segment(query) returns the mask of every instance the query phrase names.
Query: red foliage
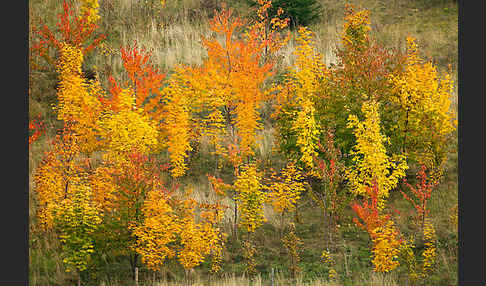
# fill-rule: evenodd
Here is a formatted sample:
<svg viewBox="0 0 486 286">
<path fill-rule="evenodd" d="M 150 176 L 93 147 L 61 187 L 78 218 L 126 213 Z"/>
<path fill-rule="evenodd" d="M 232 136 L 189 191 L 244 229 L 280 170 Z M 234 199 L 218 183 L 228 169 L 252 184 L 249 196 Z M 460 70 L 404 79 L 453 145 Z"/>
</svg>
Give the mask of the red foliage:
<svg viewBox="0 0 486 286">
<path fill-rule="evenodd" d="M 29 122 L 29 146 L 41 136 L 44 134 L 46 129 L 44 124 L 41 120 L 40 122 L 40 117 L 39 115 L 38 119 L 34 119 L 30 121 Z"/>
<path fill-rule="evenodd" d="M 106 36 L 102 34 L 94 34 L 99 27 L 98 25 L 89 22 L 86 15 L 76 16 L 73 8 L 65 1 L 63 1 L 63 13 L 58 14 L 58 22 L 56 25 L 57 28 L 54 32 L 50 30 L 48 26 L 40 21 L 40 27 L 33 26 L 33 32 L 39 37 L 37 42 L 33 42 L 31 49 L 33 53 L 45 58 L 47 62 L 53 65 L 54 61 L 49 56 L 48 52 L 50 48 L 53 48 L 60 52 L 62 43 L 67 43 L 73 46 L 80 48 L 84 54 L 86 54 L 95 48 Z"/>
<path fill-rule="evenodd" d="M 136 89 L 136 105 L 141 106 L 150 94 L 150 91 L 158 95 L 161 87 L 162 87 L 162 82 L 165 77 L 165 74 L 160 73 L 158 69 L 153 66 L 150 61 L 151 54 L 144 49 L 139 49 L 135 47 L 121 48 L 121 54 L 124 67 L 128 74 L 129 78 Z"/>
<path fill-rule="evenodd" d="M 361 204 L 356 203 L 352 204 L 352 208 L 358 216 L 363 222 L 362 224 L 357 218 L 353 218 L 353 220 L 357 226 L 361 228 L 371 234 L 373 230 L 386 224 L 386 222 L 390 219 L 390 215 L 384 215 L 380 214 L 378 207 L 378 189 L 375 183 L 372 188 L 368 188 L 367 192 L 369 196 L 369 199 L 364 199 Z"/>
<path fill-rule="evenodd" d="M 401 190 L 400 190 L 402 194 L 405 199 L 412 203 L 417 211 L 417 216 L 423 221 L 430 211 L 427 208 L 427 201 L 430 199 L 433 188 L 437 186 L 437 182 L 432 181 L 428 180 L 426 172 L 426 166 L 421 164 L 421 168 L 418 172 L 416 176 L 418 180 L 417 184 L 415 187 L 411 185 L 404 179 L 404 183 L 408 186 L 414 196 L 413 200 Z"/>
<path fill-rule="evenodd" d="M 130 81 L 120 85 L 111 75 L 108 79 L 110 83 L 109 91 L 111 95 L 111 98 L 100 98 L 100 101 L 107 106 L 108 104 L 113 111 L 118 111 L 118 97 L 124 86 L 131 86 L 135 88 L 136 106 L 143 108 L 146 113 L 150 112 L 157 106 L 161 96 L 160 92 L 163 85 L 165 74 L 161 73 L 151 62 L 151 54 L 142 48 L 140 49 L 135 46 L 131 47 L 121 48 L 121 53 L 123 64 Z"/>
<path fill-rule="evenodd" d="M 365 93 L 369 96 L 377 99 L 387 93 L 390 84 L 388 78 L 390 74 L 399 72 L 402 68 L 405 62 L 406 57 L 395 50 L 385 48 L 376 43 L 371 43 L 370 46 L 362 50 L 354 50 L 338 49 L 337 54 L 342 63 L 337 68 L 331 75 L 334 79 L 333 81 L 343 90 L 354 90 L 359 89 L 359 92 Z"/>
</svg>

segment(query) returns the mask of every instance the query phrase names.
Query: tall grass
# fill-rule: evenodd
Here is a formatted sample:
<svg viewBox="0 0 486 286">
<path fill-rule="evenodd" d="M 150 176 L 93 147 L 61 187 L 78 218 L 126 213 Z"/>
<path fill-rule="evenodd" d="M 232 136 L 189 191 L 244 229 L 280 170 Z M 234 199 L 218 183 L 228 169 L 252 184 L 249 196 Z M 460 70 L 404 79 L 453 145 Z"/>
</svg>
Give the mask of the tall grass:
<svg viewBox="0 0 486 286">
<path fill-rule="evenodd" d="M 267 277 L 263 277 L 259 275 L 251 278 L 244 276 L 237 276 L 233 274 L 224 274 L 220 277 L 216 278 L 214 277 L 209 280 L 202 279 L 201 276 L 192 277 L 191 279 L 184 279 L 180 281 L 155 280 L 155 281 L 149 278 L 148 280 L 140 283 L 141 286 L 208 286 L 245 286 L 249 285 L 254 286 L 320 286 L 341 286 L 346 285 L 336 281 L 325 279 L 316 279 L 309 281 L 303 281 L 300 277 L 293 280 L 287 278 L 279 272 L 276 272 L 273 278 Z M 385 275 L 371 274 L 368 278 L 364 277 L 360 280 L 353 281 L 352 285 L 369 286 L 398 286 L 394 276 L 389 274 Z M 103 281 L 98 285 L 103 286 L 118 286 L 125 285 L 120 281 L 115 280 L 110 282 Z"/>
<path fill-rule="evenodd" d="M 207 55 L 201 41 L 201 36 L 211 36 L 208 23 L 211 13 L 209 0 L 167 0 L 167 7 L 161 8 L 159 1 L 113 0 L 100 1 L 101 31 L 107 35 L 106 44 L 115 50 L 114 54 L 106 56 L 96 53 L 86 60 L 87 67 L 97 67 L 99 80 L 106 86 L 108 76 L 112 75 L 118 79 L 123 79 L 123 67 L 119 47 L 136 44 L 151 51 L 154 63 L 162 70 L 169 73 L 177 64 L 200 65 Z M 426 1 L 404 0 L 320 0 L 324 10 L 321 20 L 310 27 L 314 32 L 317 50 L 322 54 L 326 65 L 336 63 L 335 48 L 339 43 L 345 2 L 371 10 L 372 36 L 385 45 L 404 51 L 407 36 L 417 37 L 423 55 L 434 60 L 442 71 L 451 63 L 454 76 L 457 80 L 457 55 L 458 33 L 457 5 L 449 2 L 439 5 L 427 5 Z M 70 275 L 64 272 L 56 241 L 47 236 L 31 236 L 29 251 L 30 285 L 63 285 L 72 284 Z M 446 182 L 432 196 L 430 206 L 438 234 L 444 238 L 457 232 L 447 222 L 451 206 L 457 203 L 457 155 L 453 155 L 449 162 Z M 257 276 L 252 282 L 245 276 L 227 275 L 207 282 L 202 274 L 198 274 L 191 283 L 184 281 L 151 280 L 149 275 L 140 285 L 166 286 L 191 285 L 219 285 L 223 286 L 246 285 L 271 285 L 268 276 Z M 396 275 L 382 277 L 362 269 L 363 274 L 350 276 L 346 283 L 329 282 L 324 279 L 314 279 L 310 281 L 299 279 L 293 285 L 337 286 L 343 285 L 401 285 Z M 206 156 L 183 183 L 183 188 L 194 188 L 193 196 L 199 201 L 206 200 L 213 203 L 216 199 L 205 177 L 209 162 L 214 159 L 206 152 L 200 156 Z M 29 17 L 34 22 L 40 19 L 52 29 L 57 21 L 57 14 L 62 11 L 62 0 L 29 0 Z M 44 153 L 49 148 L 48 139 L 54 135 L 52 131 L 31 146 L 29 153 L 29 214 L 31 224 L 36 212 L 32 176 Z M 44 94 L 55 94 L 55 90 L 48 86 L 46 76 L 35 74 L 33 83 L 43 87 L 32 90 L 37 100 L 29 99 L 29 115 L 49 114 L 51 107 L 42 100 Z M 457 257 L 453 245 L 439 248 L 439 276 L 453 284 L 456 278 Z M 269 158 L 274 155 L 271 151 L 274 146 L 274 131 L 269 127 L 261 131 L 257 152 L 260 158 Z M 293 39 L 279 52 L 281 58 L 276 67 L 280 71 L 293 64 L 295 43 Z M 305 233 L 308 252 L 319 249 L 322 227 L 318 227 Z M 232 233 L 234 202 L 227 198 L 222 202 L 227 205 L 223 227 L 226 233 Z M 277 230 L 280 226 L 280 215 L 274 212 L 271 206 L 265 206 L 266 225 Z M 243 15 L 250 13 L 244 1 L 223 1 L 235 8 L 236 14 Z M 303 215 L 310 226 L 318 225 L 320 217 L 310 208 Z M 114 286 L 128 285 L 121 276 L 107 279 L 99 285 Z M 273 285 L 291 285 L 284 273 L 277 272 Z M 265 242 L 279 244 L 273 231 L 264 232 Z M 350 246 L 355 250 L 364 242 L 355 237 L 356 242 Z M 339 259 L 341 273 L 348 266 L 343 259 Z M 279 264 L 284 264 L 282 254 L 276 251 Z M 55 125 L 55 119 L 51 115 L 48 124 Z M 457 91 L 452 101 L 457 108 Z M 404 205 L 396 207 L 400 210 L 410 208 Z M 279 162 L 272 157 L 272 163 Z"/>
</svg>

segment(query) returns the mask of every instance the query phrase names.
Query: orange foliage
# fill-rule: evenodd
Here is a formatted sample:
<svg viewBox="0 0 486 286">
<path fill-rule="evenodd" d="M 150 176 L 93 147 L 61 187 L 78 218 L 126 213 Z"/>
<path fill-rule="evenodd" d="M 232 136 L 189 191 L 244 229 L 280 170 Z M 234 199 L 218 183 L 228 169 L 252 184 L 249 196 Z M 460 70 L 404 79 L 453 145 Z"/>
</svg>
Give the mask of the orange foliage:
<svg viewBox="0 0 486 286">
<path fill-rule="evenodd" d="M 40 27 L 33 26 L 33 32 L 39 37 L 36 42 L 32 45 L 31 50 L 33 53 L 42 57 L 50 64 L 54 67 L 55 61 L 49 54 L 49 49 L 53 48 L 58 51 L 61 51 L 63 43 L 66 43 L 74 47 L 79 48 L 84 55 L 93 50 L 105 37 L 105 35 L 95 33 L 98 28 L 98 25 L 90 21 L 86 13 L 79 16 L 75 14 L 75 10 L 64 0 L 63 3 L 63 12 L 58 15 L 57 31 L 55 32 L 51 31 L 47 25 L 41 23 Z M 60 38 L 55 37 L 59 32 Z"/>
<path fill-rule="evenodd" d="M 218 75 L 213 79 L 208 79 L 207 85 L 200 87 L 205 88 L 207 95 L 220 95 L 220 102 L 215 102 L 217 107 L 223 107 L 227 124 L 236 127 L 236 134 L 239 139 L 239 149 L 243 157 L 254 155 L 253 149 L 256 141 L 256 131 L 261 128 L 260 117 L 258 110 L 265 98 L 261 89 L 264 82 L 271 74 L 272 64 L 260 64 L 263 46 L 258 43 L 256 38 L 249 37 L 241 39 L 234 39 L 236 31 L 243 27 L 244 21 L 240 18 L 232 16 L 232 10 L 225 10 L 215 15 L 210 22 L 211 30 L 219 34 L 224 34 L 225 40 L 223 44 L 215 39 L 211 40 L 203 38 L 203 43 L 207 49 L 209 57 L 198 74 Z"/>
<path fill-rule="evenodd" d="M 370 197 L 371 203 L 368 202 L 368 199 L 362 202 L 362 205 L 357 204 L 353 204 L 352 208 L 358 216 L 364 223 L 359 222 L 357 218 L 353 218 L 354 222 L 361 228 L 368 232 L 373 244 L 372 254 L 373 252 L 373 258 L 372 262 L 374 266 L 374 271 L 379 272 L 388 272 L 394 269 L 399 265 L 398 256 L 400 251 L 399 247 L 402 241 L 399 237 L 399 233 L 389 215 L 384 215 L 380 213 L 378 204 L 379 196 L 378 188 L 375 183 L 372 188 L 368 187 L 367 192 Z"/>
<path fill-rule="evenodd" d="M 63 199 L 67 197 L 70 190 L 69 185 L 74 180 L 84 173 L 76 161 L 79 156 L 79 148 L 76 136 L 69 128 L 65 128 L 62 133 L 56 135 L 52 143 L 53 149 L 47 152 L 39 166 L 36 170 L 34 176 L 34 182 L 39 203 L 38 216 L 42 227 L 47 230 L 53 228 L 53 212 Z"/>
<path fill-rule="evenodd" d="M 151 54 L 144 49 L 139 49 L 135 46 L 131 48 L 121 48 L 121 54 L 124 67 L 130 80 L 130 85 L 134 87 L 136 100 L 134 104 L 138 107 L 143 107 L 145 114 L 156 108 L 161 95 L 160 90 L 163 84 L 162 82 L 166 75 L 161 73 L 150 61 Z"/>
</svg>

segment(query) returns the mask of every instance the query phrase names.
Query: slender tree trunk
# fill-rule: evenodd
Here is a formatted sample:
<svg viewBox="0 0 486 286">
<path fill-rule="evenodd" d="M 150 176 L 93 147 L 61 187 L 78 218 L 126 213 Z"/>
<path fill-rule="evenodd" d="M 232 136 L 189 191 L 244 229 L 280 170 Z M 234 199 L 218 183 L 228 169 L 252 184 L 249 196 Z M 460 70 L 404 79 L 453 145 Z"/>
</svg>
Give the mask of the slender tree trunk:
<svg viewBox="0 0 486 286">
<path fill-rule="evenodd" d="M 295 209 L 294 215 L 294 219 L 296 223 L 300 223 L 301 222 L 301 218 L 297 207 Z"/>
<path fill-rule="evenodd" d="M 326 218 L 330 217 L 327 211 L 325 195 L 325 193 L 323 199 L 322 197 L 322 202 L 324 218 L 324 224 L 326 224 Z M 326 242 L 326 249 L 329 249 L 330 243 L 331 232 L 329 220 L 328 218 L 327 223 L 327 232 L 328 236 Z"/>
<path fill-rule="evenodd" d="M 274 269 L 272 266 L 270 276 L 270 280 L 271 286 L 275 286 L 274 283 Z"/>
<path fill-rule="evenodd" d="M 135 281 L 138 277 L 138 269 L 137 267 L 138 253 L 135 253 L 132 258 L 130 262 L 132 270 L 132 277 Z"/>
<path fill-rule="evenodd" d="M 280 227 L 279 236 L 280 240 L 281 240 L 283 236 L 284 226 L 284 211 L 282 211 L 281 214 L 280 223 Z"/>
<path fill-rule="evenodd" d="M 404 136 L 403 151 L 404 154 L 406 151 L 406 143 L 408 130 L 409 114 L 409 110 L 407 107 L 406 118 L 405 127 L 404 134 L 405 132 Z"/>
<path fill-rule="evenodd" d="M 233 231 L 233 235 L 236 241 L 238 240 L 237 233 L 237 204 L 236 195 L 235 193 L 234 200 L 234 214 Z"/>
<path fill-rule="evenodd" d="M 331 213 L 328 213 L 328 219 L 329 217 L 328 224 L 329 224 L 328 239 L 329 242 L 328 247 L 330 247 L 332 250 L 333 245 L 332 240 L 332 228 L 333 230 L 332 225 L 333 227 L 332 222 L 332 217 Z"/>
<path fill-rule="evenodd" d="M 139 285 L 138 280 L 138 269 L 139 271 L 138 267 L 135 267 L 135 274 L 134 272 L 135 278 L 135 285 L 137 286 Z"/>
<path fill-rule="evenodd" d="M 347 258 L 347 254 L 345 251 L 344 255 L 345 269 L 345 274 L 347 278 L 349 275 L 348 269 Z"/>
</svg>

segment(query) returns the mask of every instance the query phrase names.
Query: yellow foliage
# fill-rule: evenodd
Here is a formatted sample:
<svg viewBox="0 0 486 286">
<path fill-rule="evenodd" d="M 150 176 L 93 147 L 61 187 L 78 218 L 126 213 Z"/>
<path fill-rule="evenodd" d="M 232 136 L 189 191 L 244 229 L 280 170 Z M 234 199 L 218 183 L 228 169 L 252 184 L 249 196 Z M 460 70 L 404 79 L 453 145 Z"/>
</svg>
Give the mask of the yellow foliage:
<svg viewBox="0 0 486 286">
<path fill-rule="evenodd" d="M 113 171 L 112 167 L 105 166 L 101 166 L 96 168 L 93 173 L 89 177 L 89 184 L 91 187 L 94 202 L 97 206 L 100 209 L 108 212 L 112 211 L 115 205 L 115 201 L 117 200 L 115 193 L 117 188 L 117 186 L 112 177 Z"/>
<path fill-rule="evenodd" d="M 329 280 L 334 281 L 337 279 L 337 272 L 334 268 L 334 265 L 335 263 L 331 256 L 331 254 L 328 250 L 324 250 L 321 255 L 321 258 L 324 263 L 330 268 L 328 276 Z"/>
<path fill-rule="evenodd" d="M 431 271 L 436 259 L 436 237 L 435 230 L 429 218 L 427 218 L 424 223 L 423 234 L 424 248 L 421 254 L 421 263 L 419 266 L 413 251 L 415 247 L 414 242 L 413 244 L 414 238 L 413 236 L 409 241 L 405 241 L 401 247 L 401 250 L 403 254 L 408 267 L 408 273 L 410 278 L 415 281 L 426 278 Z"/>
<path fill-rule="evenodd" d="M 91 255 L 94 251 L 94 242 L 91 236 L 102 222 L 102 217 L 99 210 L 92 202 L 90 197 L 91 193 L 89 186 L 80 181 L 79 178 L 74 178 L 70 185 L 71 195 L 63 199 L 56 207 L 54 211 L 54 220 L 56 228 L 60 230 L 60 239 L 63 249 L 63 262 L 69 267 L 65 270 L 69 272 L 75 269 L 79 271 L 83 271 L 87 269 L 87 265 Z"/>
<path fill-rule="evenodd" d="M 301 159 L 310 170 L 313 170 L 314 164 L 314 157 L 318 155 L 317 150 L 317 144 L 319 139 L 320 131 L 319 126 L 316 121 L 314 117 L 315 109 L 311 101 L 308 99 L 302 102 L 302 110 L 299 111 L 292 127 L 293 130 L 298 134 L 297 141 L 297 146 L 299 146 L 302 154 Z"/>
<path fill-rule="evenodd" d="M 173 257 L 176 254 L 169 244 L 175 241 L 179 232 L 181 231 L 181 226 L 178 222 L 178 218 L 168 203 L 166 196 L 162 190 L 156 189 L 152 189 L 148 194 L 143 206 L 142 211 L 144 215 L 144 220 L 142 224 L 133 227 L 133 233 L 137 238 L 137 243 L 136 250 L 141 256 L 142 262 L 149 268 L 155 271 L 159 270 L 165 259 Z"/>
<path fill-rule="evenodd" d="M 423 234 L 425 249 L 422 253 L 423 261 L 422 272 L 425 277 L 429 271 L 430 272 L 435 261 L 436 254 L 435 239 L 435 230 L 430 220 L 428 218 L 424 224 Z"/>
<path fill-rule="evenodd" d="M 89 153 L 97 149 L 101 146 L 102 142 L 99 138 L 99 131 L 97 126 L 97 122 L 103 110 L 103 106 L 99 103 L 98 96 L 104 95 L 99 83 L 96 81 L 89 83 L 81 76 L 81 67 L 83 60 L 83 55 L 81 50 L 68 44 L 63 44 L 57 65 L 57 69 L 59 76 L 59 88 L 57 94 L 59 103 L 55 108 L 58 114 L 58 119 L 70 124 L 71 129 L 78 134 L 80 143 L 81 151 Z"/>
<path fill-rule="evenodd" d="M 386 153 L 386 149 L 384 144 L 389 140 L 380 131 L 380 119 L 378 111 L 378 104 L 375 100 L 363 103 L 362 111 L 366 119 L 361 123 L 355 115 L 349 115 L 347 128 L 354 128 L 354 134 L 356 138 L 356 144 L 351 152 L 353 164 L 346 171 L 346 175 L 349 180 L 352 192 L 362 195 L 367 195 L 366 188 L 372 188 L 375 183 L 379 193 L 378 208 L 383 209 L 385 203 L 385 199 L 389 196 L 389 191 L 396 187 L 399 179 L 405 176 L 405 171 L 408 167 L 404 156 L 398 155 L 394 155 L 391 159 Z"/>
<path fill-rule="evenodd" d="M 35 189 L 40 208 L 38 210 L 38 217 L 40 222 L 44 229 L 51 229 L 53 220 L 52 213 L 57 204 L 63 197 L 64 186 L 65 184 L 61 178 L 63 178 L 63 169 L 60 163 L 56 158 L 54 153 L 50 152 L 43 160 L 41 164 L 36 169 L 34 179 Z"/>
<path fill-rule="evenodd" d="M 413 250 L 415 247 L 413 238 L 411 238 L 411 239 L 403 241 L 403 242 L 400 247 L 400 251 L 401 251 L 404 258 L 404 260 L 408 268 L 408 274 L 412 281 L 416 281 L 417 279 L 421 277 L 421 275 L 418 270 L 417 267 L 417 262 Z"/>
<path fill-rule="evenodd" d="M 101 18 L 98 13 L 99 5 L 99 4 L 98 0 L 80 0 L 81 2 L 81 6 L 80 8 L 82 13 L 87 17 L 88 23 L 95 23 Z"/>
<path fill-rule="evenodd" d="M 62 137 L 58 135 L 51 151 L 48 152 L 40 164 L 36 169 L 34 176 L 34 189 L 36 193 L 39 207 L 38 210 L 38 216 L 41 224 L 46 230 L 52 228 L 53 224 L 53 212 L 59 203 L 68 195 L 71 190 L 69 186 L 75 178 L 76 179 L 80 170 L 76 162 L 79 157 L 79 147 L 77 143 L 77 139 L 75 135 L 68 131 Z"/>
<path fill-rule="evenodd" d="M 393 221 L 390 220 L 383 226 L 375 228 L 370 235 L 372 237 L 373 247 L 372 251 L 373 255 L 372 263 L 373 263 L 375 272 L 387 272 L 391 271 L 396 268 L 399 264 L 398 260 L 398 256 L 400 252 L 400 247 L 401 242 L 398 238 L 398 232 L 395 227 Z"/>
<path fill-rule="evenodd" d="M 222 241 L 223 237 L 220 233 L 219 228 L 214 226 L 213 220 L 204 220 L 198 223 L 196 223 L 193 206 L 196 204 L 190 200 L 185 201 L 186 207 L 186 213 L 180 221 L 181 226 L 180 237 L 180 242 L 182 247 L 178 252 L 178 260 L 185 269 L 192 268 L 200 264 L 205 258 L 208 255 L 215 251 L 218 252 L 222 246 Z"/>
<path fill-rule="evenodd" d="M 245 272 L 249 275 L 254 275 L 257 273 L 256 266 L 256 261 L 255 256 L 256 252 L 256 248 L 254 244 L 252 244 L 250 240 L 246 240 L 242 242 L 243 254 L 244 259 L 245 257 L 246 265 Z"/>
<path fill-rule="evenodd" d="M 263 205 L 265 201 L 265 195 L 262 190 L 261 178 L 261 174 L 257 169 L 256 164 L 252 163 L 248 165 L 242 166 L 234 185 L 237 194 L 236 198 L 238 202 L 238 209 L 241 214 L 241 219 L 240 224 L 246 227 L 248 232 L 254 232 L 262 223 L 265 219 L 263 213 Z"/>
<path fill-rule="evenodd" d="M 274 180 L 271 185 L 267 187 L 268 191 L 269 189 L 268 198 L 271 201 L 275 211 L 279 212 L 288 211 L 293 211 L 297 202 L 300 198 L 300 195 L 305 189 L 303 182 L 303 174 L 293 163 L 289 163 L 282 171 L 282 176 L 277 176 L 273 175 L 271 180 Z"/>
<path fill-rule="evenodd" d="M 188 97 L 181 86 L 175 81 L 171 81 L 167 87 L 163 90 L 163 94 L 167 97 L 167 103 L 164 107 L 164 131 L 167 137 L 167 142 L 170 159 L 172 166 L 171 173 L 174 178 L 182 176 L 187 168 L 185 160 L 188 156 L 188 152 L 192 150 L 190 145 L 191 131 L 191 118 Z"/>
<path fill-rule="evenodd" d="M 156 149 L 158 142 L 158 132 L 156 123 L 150 120 L 148 116 L 143 114 L 141 110 L 135 108 L 135 98 L 131 89 L 124 89 L 120 94 L 120 110 L 116 113 L 108 113 L 100 120 L 99 125 L 101 128 L 101 135 L 107 142 L 107 155 L 111 160 L 118 161 L 124 161 L 129 153 L 135 151 L 142 154 L 148 154 Z"/>
<path fill-rule="evenodd" d="M 371 11 L 367 10 L 363 10 L 356 12 L 354 11 L 352 6 L 346 4 L 346 14 L 344 18 L 344 22 L 343 33 L 341 37 L 343 45 L 347 48 L 353 48 L 353 49 L 365 46 L 369 43 L 369 36 L 368 32 L 371 30 L 369 16 Z"/>
<path fill-rule="evenodd" d="M 322 55 L 316 50 L 312 32 L 307 27 L 301 27 L 298 31 L 296 48 L 294 52 L 296 59 L 295 63 L 285 81 L 285 88 L 279 95 L 275 106 L 277 113 L 282 112 L 281 106 L 291 106 L 297 109 L 291 116 L 295 118 L 292 124 L 291 128 L 297 135 L 297 140 L 296 144 L 299 148 L 301 152 L 301 160 L 310 170 L 314 169 L 314 158 L 317 154 L 317 145 L 320 132 L 320 127 L 315 118 L 315 107 L 312 99 L 316 97 L 320 85 L 323 84 L 327 72 L 322 61 Z"/>
<path fill-rule="evenodd" d="M 324 64 L 322 55 L 317 51 L 313 33 L 306 27 L 300 27 L 296 39 L 297 45 L 293 53 L 296 57 L 293 69 L 292 70 L 292 74 L 296 79 L 296 81 L 299 86 L 297 96 L 301 98 L 308 96 L 312 96 L 312 93 L 316 91 L 316 85 L 320 80 L 324 79 L 326 69 Z"/>
<path fill-rule="evenodd" d="M 406 137 L 404 145 L 413 147 L 406 150 L 412 156 L 416 157 L 419 163 L 425 164 L 430 169 L 434 169 L 434 162 L 441 162 L 445 156 L 443 151 L 446 146 L 447 135 L 455 130 L 457 123 L 455 110 L 451 108 L 451 98 L 453 94 L 453 82 L 449 73 L 445 73 L 444 77 L 440 79 L 436 67 L 430 62 L 425 62 L 418 56 L 418 47 L 414 39 L 409 37 L 407 40 L 407 61 L 404 73 L 390 78 L 395 90 L 395 96 L 391 97 L 392 102 L 398 105 L 403 111 L 404 116 L 398 122 L 398 132 L 403 132 Z"/>
</svg>

